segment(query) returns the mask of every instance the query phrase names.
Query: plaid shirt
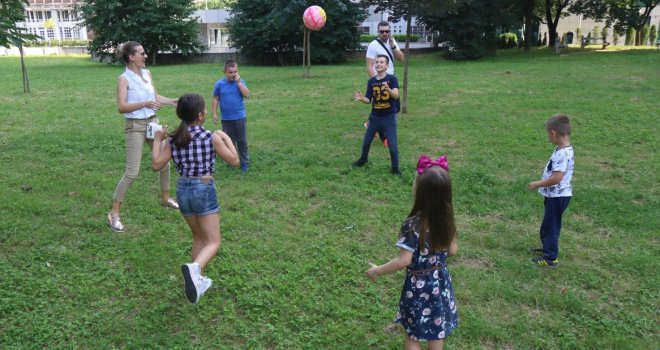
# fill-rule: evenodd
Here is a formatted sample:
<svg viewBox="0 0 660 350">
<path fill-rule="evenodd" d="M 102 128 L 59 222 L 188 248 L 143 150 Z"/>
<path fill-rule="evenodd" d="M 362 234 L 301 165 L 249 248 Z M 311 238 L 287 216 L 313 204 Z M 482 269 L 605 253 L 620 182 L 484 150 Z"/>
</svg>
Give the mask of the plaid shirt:
<svg viewBox="0 0 660 350">
<path fill-rule="evenodd" d="M 175 163 L 176 169 L 180 176 L 189 177 L 197 177 L 214 174 L 215 155 L 212 140 L 212 132 L 204 129 L 203 126 L 191 126 L 187 129 L 190 133 L 191 141 L 186 147 L 177 147 L 170 138 L 170 143 L 172 150 L 172 159 Z"/>
</svg>

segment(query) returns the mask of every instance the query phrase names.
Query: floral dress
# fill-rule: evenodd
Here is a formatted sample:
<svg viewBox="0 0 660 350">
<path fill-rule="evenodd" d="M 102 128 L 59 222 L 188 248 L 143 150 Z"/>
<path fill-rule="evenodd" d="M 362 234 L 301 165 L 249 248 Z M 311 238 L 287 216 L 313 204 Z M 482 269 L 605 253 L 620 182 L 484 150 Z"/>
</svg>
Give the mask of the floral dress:
<svg viewBox="0 0 660 350">
<path fill-rule="evenodd" d="M 450 334 L 458 324 L 457 308 L 450 276 L 446 266 L 447 251 L 428 255 L 428 248 L 423 251 L 418 250 L 419 228 L 419 218 L 415 216 L 406 219 L 401 228 L 397 246 L 413 253 L 412 261 L 407 270 L 399 304 L 399 309 L 394 322 L 401 323 L 410 339 L 430 341 L 443 339 Z"/>
</svg>

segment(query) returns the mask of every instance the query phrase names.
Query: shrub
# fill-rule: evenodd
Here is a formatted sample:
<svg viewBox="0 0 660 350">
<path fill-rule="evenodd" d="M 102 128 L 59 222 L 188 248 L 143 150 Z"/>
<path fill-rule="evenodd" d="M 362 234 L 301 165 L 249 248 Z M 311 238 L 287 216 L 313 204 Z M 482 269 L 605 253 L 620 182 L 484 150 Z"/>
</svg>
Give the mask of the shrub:
<svg viewBox="0 0 660 350">
<path fill-rule="evenodd" d="M 365 34 L 361 34 L 360 37 L 360 42 L 370 42 L 376 39 L 379 36 L 375 35 Z M 393 35 L 392 35 L 397 42 L 402 46 L 406 39 L 406 34 L 395 34 Z M 411 33 L 410 38 L 410 42 L 416 42 L 419 40 L 419 36 Z"/>
<path fill-rule="evenodd" d="M 618 45 L 619 41 L 619 37 L 620 37 L 618 32 L 616 30 L 614 31 L 613 32 L 613 43 L 615 46 Z"/>
<path fill-rule="evenodd" d="M 650 29 L 648 25 L 644 25 L 644 26 L 642 29 L 640 40 L 640 44 L 641 46 L 645 46 L 648 45 L 650 33 Z"/>
<path fill-rule="evenodd" d="M 631 27 L 627 29 L 626 33 L 625 44 L 626 46 L 630 46 L 635 44 L 635 40 L 636 32 L 635 28 Z"/>
<path fill-rule="evenodd" d="M 591 35 L 593 39 L 594 37 L 594 41 L 601 36 L 601 31 L 599 26 L 595 26 L 592 30 Z"/>
<path fill-rule="evenodd" d="M 601 35 L 600 35 L 602 39 L 602 43 L 605 44 L 607 42 L 607 38 L 609 34 L 609 29 L 607 27 L 603 27 L 601 31 Z"/>
<path fill-rule="evenodd" d="M 652 25 L 650 28 L 649 38 L 650 44 L 651 45 L 653 46 L 656 45 L 657 37 L 658 39 L 658 34 L 657 29 L 655 25 Z"/>
<path fill-rule="evenodd" d="M 513 48 L 517 47 L 518 41 L 517 35 L 514 33 L 501 33 L 498 39 L 498 48 L 503 49 Z"/>
<path fill-rule="evenodd" d="M 578 43 L 578 44 L 582 43 L 582 35 L 581 28 L 577 28 L 575 32 L 576 39 L 576 43 Z"/>
</svg>

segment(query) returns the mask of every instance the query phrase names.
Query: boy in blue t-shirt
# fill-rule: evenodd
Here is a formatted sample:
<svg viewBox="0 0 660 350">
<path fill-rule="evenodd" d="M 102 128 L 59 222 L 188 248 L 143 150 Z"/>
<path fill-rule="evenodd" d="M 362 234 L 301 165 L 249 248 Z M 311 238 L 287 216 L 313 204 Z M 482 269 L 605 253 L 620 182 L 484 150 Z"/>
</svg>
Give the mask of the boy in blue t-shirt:
<svg viewBox="0 0 660 350">
<path fill-rule="evenodd" d="M 218 119 L 218 107 L 219 107 L 222 119 L 221 123 L 223 131 L 236 143 L 239 154 L 241 172 L 247 172 L 249 165 L 247 138 L 247 125 L 245 107 L 243 102 L 244 98 L 249 98 L 250 92 L 244 80 L 241 79 L 238 70 L 238 64 L 233 60 L 226 60 L 224 67 L 225 78 L 216 81 L 213 93 L 212 108 L 213 120 L 217 125 Z"/>
<path fill-rule="evenodd" d="M 353 163 L 353 167 L 363 167 L 368 161 L 368 157 L 370 146 L 376 132 L 382 135 L 387 135 L 388 146 L 391 160 L 392 174 L 399 176 L 402 174 L 399 169 L 398 156 L 397 131 L 397 123 L 396 119 L 397 107 L 395 100 L 399 98 L 398 81 L 394 75 L 387 74 L 387 70 L 389 63 L 389 58 L 385 55 L 377 55 L 374 61 L 374 66 L 376 71 L 376 75 L 368 80 L 366 93 L 363 96 L 360 92 L 355 91 L 353 96 L 356 101 L 373 104 L 367 127 L 363 140 L 361 157 Z"/>
</svg>

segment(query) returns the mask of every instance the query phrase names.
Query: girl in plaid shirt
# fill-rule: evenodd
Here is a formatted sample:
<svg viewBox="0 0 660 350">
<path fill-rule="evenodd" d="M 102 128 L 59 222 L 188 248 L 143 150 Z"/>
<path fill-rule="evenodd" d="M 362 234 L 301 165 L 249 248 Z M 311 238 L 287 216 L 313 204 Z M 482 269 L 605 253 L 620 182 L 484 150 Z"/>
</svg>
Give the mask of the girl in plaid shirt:
<svg viewBox="0 0 660 350">
<path fill-rule="evenodd" d="M 152 151 L 152 168 L 157 171 L 163 168 L 172 159 L 180 176 L 177 182 L 176 192 L 179 209 L 190 228 L 193 236 L 192 255 L 193 262 L 181 265 L 181 270 L 184 278 L 186 296 L 190 302 L 196 303 L 212 284 L 212 280 L 203 275 L 203 270 L 219 249 L 221 241 L 219 207 L 213 178 L 216 155 L 233 167 L 239 166 L 239 159 L 233 143 L 229 136 L 220 130 L 213 132 L 206 130 L 202 126 L 207 117 L 204 98 L 197 94 L 187 94 L 179 98 L 176 112 L 181 121 L 179 127 L 173 132 L 168 134 L 165 128 L 156 133 L 154 141 L 158 143 L 167 138 L 164 148 L 154 147 Z"/>
</svg>

